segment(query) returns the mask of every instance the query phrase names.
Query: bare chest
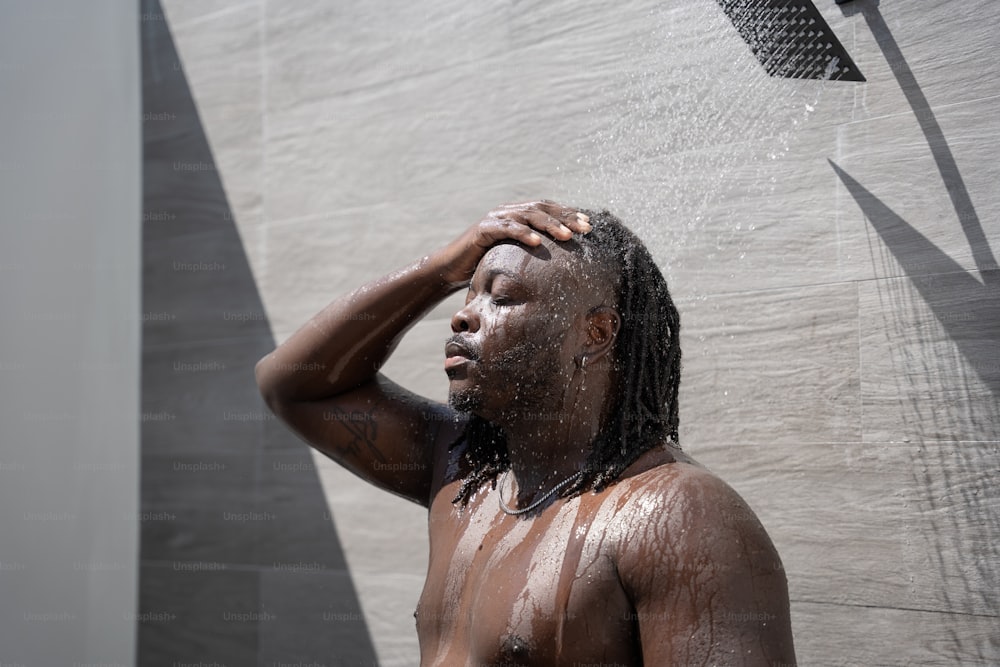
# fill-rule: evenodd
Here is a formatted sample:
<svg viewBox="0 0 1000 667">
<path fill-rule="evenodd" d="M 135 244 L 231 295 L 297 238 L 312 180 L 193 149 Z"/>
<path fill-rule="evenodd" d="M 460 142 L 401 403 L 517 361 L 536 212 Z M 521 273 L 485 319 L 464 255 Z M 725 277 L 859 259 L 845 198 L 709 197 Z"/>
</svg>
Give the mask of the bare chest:
<svg viewBox="0 0 1000 667">
<path fill-rule="evenodd" d="M 583 497 L 558 502 L 536 517 L 510 517 L 499 510 L 494 492 L 481 492 L 461 512 L 449 502 L 451 497 L 445 488 L 431 507 L 431 550 L 428 576 L 416 613 L 423 666 L 480 664 L 557 665 L 592 662 L 638 664 L 632 608 L 617 579 L 614 562 L 615 537 L 613 515 Z"/>
</svg>

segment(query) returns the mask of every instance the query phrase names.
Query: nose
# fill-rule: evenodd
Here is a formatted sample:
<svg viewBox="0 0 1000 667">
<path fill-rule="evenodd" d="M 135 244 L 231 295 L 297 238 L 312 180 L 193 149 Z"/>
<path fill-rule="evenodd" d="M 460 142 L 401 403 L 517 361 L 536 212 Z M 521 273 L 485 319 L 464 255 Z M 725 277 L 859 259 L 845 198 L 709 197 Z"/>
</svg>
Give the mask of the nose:
<svg viewBox="0 0 1000 667">
<path fill-rule="evenodd" d="M 476 299 L 473 299 L 455 313 L 451 319 L 451 328 L 453 333 L 476 332 L 479 328 L 479 315 L 475 308 Z"/>
</svg>

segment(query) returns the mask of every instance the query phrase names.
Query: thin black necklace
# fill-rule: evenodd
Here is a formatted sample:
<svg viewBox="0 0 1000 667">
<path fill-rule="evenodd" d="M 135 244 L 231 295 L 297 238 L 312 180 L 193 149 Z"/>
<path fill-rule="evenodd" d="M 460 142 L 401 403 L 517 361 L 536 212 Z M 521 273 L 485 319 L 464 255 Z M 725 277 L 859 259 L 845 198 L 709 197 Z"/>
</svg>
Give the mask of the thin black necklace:
<svg viewBox="0 0 1000 667">
<path fill-rule="evenodd" d="M 515 516 L 527 513 L 535 509 L 557 492 L 574 480 L 583 476 L 583 471 L 578 471 L 563 481 L 526 508 L 515 510 L 507 506 L 503 499 L 503 488 L 511 470 L 509 467 L 501 479 L 498 497 L 499 506 L 503 512 L 509 515 Z"/>
</svg>

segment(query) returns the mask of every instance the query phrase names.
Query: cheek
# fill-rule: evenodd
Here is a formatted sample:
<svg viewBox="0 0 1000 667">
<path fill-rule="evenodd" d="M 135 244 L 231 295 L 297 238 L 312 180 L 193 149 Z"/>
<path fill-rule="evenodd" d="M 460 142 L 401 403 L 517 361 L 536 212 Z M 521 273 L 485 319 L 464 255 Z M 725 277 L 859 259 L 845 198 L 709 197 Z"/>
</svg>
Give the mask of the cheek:
<svg viewBox="0 0 1000 667">
<path fill-rule="evenodd" d="M 556 305 L 549 305 L 543 306 L 539 305 L 526 313 L 522 327 L 523 335 L 528 338 L 562 342 L 572 329 L 574 320 L 571 314 Z"/>
<path fill-rule="evenodd" d="M 483 321 L 483 353 L 484 357 L 502 360 L 509 364 L 523 363 L 538 355 L 545 355 L 554 359 L 558 358 L 571 322 L 565 315 L 544 311 L 539 308 L 524 308 L 506 309 Z"/>
</svg>

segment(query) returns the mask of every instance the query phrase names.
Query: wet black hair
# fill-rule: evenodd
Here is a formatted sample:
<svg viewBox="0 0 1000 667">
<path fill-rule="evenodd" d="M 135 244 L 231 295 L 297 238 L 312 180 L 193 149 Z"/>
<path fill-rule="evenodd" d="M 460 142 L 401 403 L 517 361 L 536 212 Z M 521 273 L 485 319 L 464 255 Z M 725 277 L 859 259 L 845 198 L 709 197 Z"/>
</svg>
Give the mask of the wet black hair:
<svg viewBox="0 0 1000 667">
<path fill-rule="evenodd" d="M 681 366 L 681 353 L 679 341 L 679 314 L 670 295 L 665 278 L 642 241 L 609 211 L 585 211 L 593 228 L 588 234 L 573 236 L 579 245 L 576 251 L 583 261 L 595 264 L 615 279 L 615 306 L 621 321 L 610 358 L 617 382 L 612 391 L 616 399 L 583 467 L 579 478 L 560 492 L 559 497 L 566 497 L 592 489 L 599 491 L 614 481 L 645 451 L 666 443 L 678 446 L 678 395 Z M 461 438 L 452 447 L 466 442 L 464 457 L 470 469 L 453 501 L 465 504 L 482 484 L 489 480 L 495 488 L 497 476 L 510 467 L 505 435 L 500 428 L 480 417 L 471 415 Z"/>
</svg>

